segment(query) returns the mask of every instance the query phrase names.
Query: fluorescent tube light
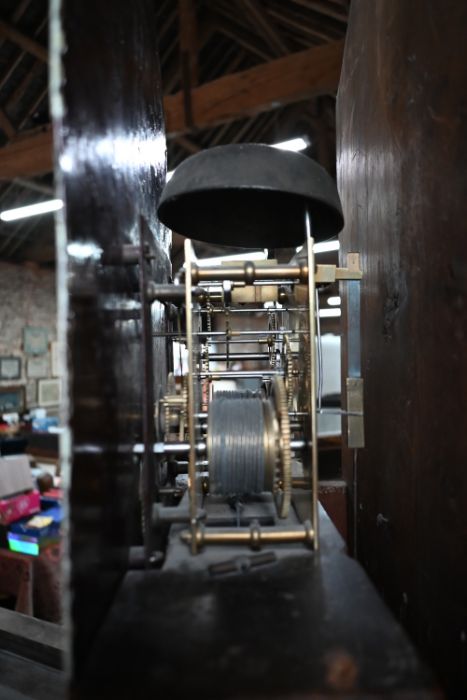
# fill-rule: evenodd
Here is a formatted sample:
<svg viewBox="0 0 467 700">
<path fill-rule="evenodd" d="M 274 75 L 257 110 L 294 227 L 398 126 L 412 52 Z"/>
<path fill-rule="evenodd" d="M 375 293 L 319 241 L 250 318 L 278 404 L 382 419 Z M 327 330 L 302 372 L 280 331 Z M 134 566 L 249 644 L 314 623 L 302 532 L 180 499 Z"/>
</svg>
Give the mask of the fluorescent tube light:
<svg viewBox="0 0 467 700">
<path fill-rule="evenodd" d="M 332 317 L 340 317 L 341 315 L 341 309 L 337 308 L 333 308 L 329 309 L 322 309 L 319 311 L 319 315 L 321 318 Z"/>
<path fill-rule="evenodd" d="M 197 259 L 196 263 L 200 266 L 204 266 L 219 265 L 225 263 L 239 261 L 262 261 L 267 259 L 268 252 L 265 248 L 263 251 L 248 252 L 223 256 L 208 258 L 204 258 Z"/>
<path fill-rule="evenodd" d="M 327 300 L 328 305 L 333 306 L 340 306 L 341 304 L 341 300 L 340 296 L 330 296 Z"/>
<path fill-rule="evenodd" d="M 79 242 L 73 242 L 67 245 L 67 251 L 68 255 L 76 259 L 81 260 L 90 259 L 99 260 L 103 252 L 101 248 L 97 246 L 93 243 Z"/>
<path fill-rule="evenodd" d="M 339 250 L 340 244 L 338 240 L 329 240 L 331 241 L 326 241 L 314 244 L 314 253 L 320 253 L 332 251 Z"/>
<path fill-rule="evenodd" d="M 291 151 L 297 152 L 301 151 L 305 149 L 310 145 L 308 140 L 302 137 L 292 139 L 288 140 L 274 144 L 270 144 L 275 148 Z"/>
<path fill-rule="evenodd" d="M 63 207 L 63 201 L 59 199 L 54 199 L 4 211 L 0 213 L 0 219 L 7 222 L 42 214 L 59 210 Z"/>
<path fill-rule="evenodd" d="M 314 244 L 313 249 L 315 254 L 317 254 L 337 250 L 340 248 L 340 244 L 338 240 L 330 240 L 332 241 L 327 241 L 319 243 Z M 302 250 L 303 246 L 299 246 L 295 248 L 297 253 Z"/>
</svg>

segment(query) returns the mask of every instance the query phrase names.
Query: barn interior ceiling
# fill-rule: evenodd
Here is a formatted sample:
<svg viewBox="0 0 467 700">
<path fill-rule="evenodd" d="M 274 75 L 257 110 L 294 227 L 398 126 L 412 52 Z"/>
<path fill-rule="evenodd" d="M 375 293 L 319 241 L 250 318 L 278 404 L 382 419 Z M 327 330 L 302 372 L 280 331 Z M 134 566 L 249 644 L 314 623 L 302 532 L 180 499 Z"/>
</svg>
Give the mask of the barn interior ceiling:
<svg viewBox="0 0 467 700">
<path fill-rule="evenodd" d="M 305 137 L 309 144 L 305 152 L 335 174 L 335 98 L 339 77 L 350 0 L 154 0 L 159 23 L 158 47 L 160 57 L 168 142 L 168 169 L 172 169 L 188 156 L 208 147 L 228 143 L 251 142 L 275 143 L 298 137 Z M 48 99 L 48 0 L 3 0 L 0 19 L 0 212 L 53 197 L 52 144 Z M 0 221 L 0 259 L 14 262 L 31 261 L 45 265 L 54 265 L 53 214 L 48 214 L 10 222 Z M 210 255 L 219 252 L 214 246 L 198 245 L 198 255 Z M 182 238 L 175 235 L 173 249 L 175 258 L 179 253 Z"/>
</svg>

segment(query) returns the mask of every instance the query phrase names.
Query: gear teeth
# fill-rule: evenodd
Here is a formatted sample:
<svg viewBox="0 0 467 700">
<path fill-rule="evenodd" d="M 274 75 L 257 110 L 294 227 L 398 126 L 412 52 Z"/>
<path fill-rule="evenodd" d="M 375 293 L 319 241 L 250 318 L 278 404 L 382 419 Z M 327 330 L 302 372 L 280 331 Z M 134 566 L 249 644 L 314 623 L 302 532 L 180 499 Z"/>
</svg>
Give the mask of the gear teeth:
<svg viewBox="0 0 467 700">
<path fill-rule="evenodd" d="M 285 380 L 287 396 L 287 401 L 289 410 L 293 410 L 294 392 L 294 367 L 291 346 L 288 335 L 284 335 L 284 356 L 285 376 Z"/>
<path fill-rule="evenodd" d="M 289 512 L 291 501 L 292 485 L 291 451 L 290 444 L 291 436 L 287 394 L 282 377 L 276 375 L 273 380 L 273 393 L 280 426 L 281 459 L 280 474 L 280 478 L 282 482 L 282 492 L 278 497 L 278 513 L 280 518 L 286 518 Z"/>
<path fill-rule="evenodd" d="M 209 350 L 207 344 L 202 346 L 201 353 L 202 365 L 204 373 L 205 372 L 209 372 Z"/>
</svg>

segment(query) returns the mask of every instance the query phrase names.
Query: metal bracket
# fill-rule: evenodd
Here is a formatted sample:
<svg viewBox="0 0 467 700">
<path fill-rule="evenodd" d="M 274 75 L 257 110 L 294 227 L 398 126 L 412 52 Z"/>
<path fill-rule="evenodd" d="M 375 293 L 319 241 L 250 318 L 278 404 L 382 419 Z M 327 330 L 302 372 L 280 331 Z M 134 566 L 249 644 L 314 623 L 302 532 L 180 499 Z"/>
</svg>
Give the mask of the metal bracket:
<svg viewBox="0 0 467 700">
<path fill-rule="evenodd" d="M 347 258 L 347 268 L 339 268 L 346 271 L 347 276 L 339 278 L 347 281 L 347 352 L 348 376 L 346 381 L 347 403 L 347 447 L 352 448 L 364 447 L 364 416 L 363 393 L 363 380 L 361 376 L 361 333 L 360 320 L 361 316 L 360 301 L 361 292 L 360 287 L 360 280 L 363 274 L 360 268 L 360 257 L 358 253 L 348 253 Z"/>
<path fill-rule="evenodd" d="M 360 268 L 359 259 L 359 254 L 355 253 L 349 253 L 347 257 L 347 267 L 337 267 L 334 265 L 327 265 L 319 264 L 316 266 L 315 279 L 315 283 L 331 283 L 337 281 L 351 280 L 358 281 L 362 279 L 363 274 Z"/>
<path fill-rule="evenodd" d="M 364 428 L 364 416 L 363 409 L 364 403 L 363 398 L 364 390 L 364 383 L 362 378 L 355 378 L 349 377 L 346 379 L 347 401 L 347 409 L 348 413 L 347 420 L 347 442 L 349 448 L 363 448 L 365 445 Z"/>
</svg>

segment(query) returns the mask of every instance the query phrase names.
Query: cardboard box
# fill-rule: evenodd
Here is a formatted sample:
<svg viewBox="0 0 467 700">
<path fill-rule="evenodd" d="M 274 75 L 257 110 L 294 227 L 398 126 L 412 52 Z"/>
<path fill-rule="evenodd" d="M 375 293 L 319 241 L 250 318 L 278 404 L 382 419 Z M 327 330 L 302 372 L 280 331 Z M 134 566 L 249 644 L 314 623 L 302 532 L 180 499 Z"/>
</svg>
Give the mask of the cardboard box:
<svg viewBox="0 0 467 700">
<path fill-rule="evenodd" d="M 15 456 L 0 457 L 0 498 L 6 498 L 15 495 L 33 490 L 34 486 L 29 460 L 26 455 L 13 455 Z"/>
<path fill-rule="evenodd" d="M 0 525 L 7 525 L 20 519 L 34 514 L 40 511 L 40 492 L 35 490 L 29 492 L 8 498 L 0 499 Z"/>
</svg>

